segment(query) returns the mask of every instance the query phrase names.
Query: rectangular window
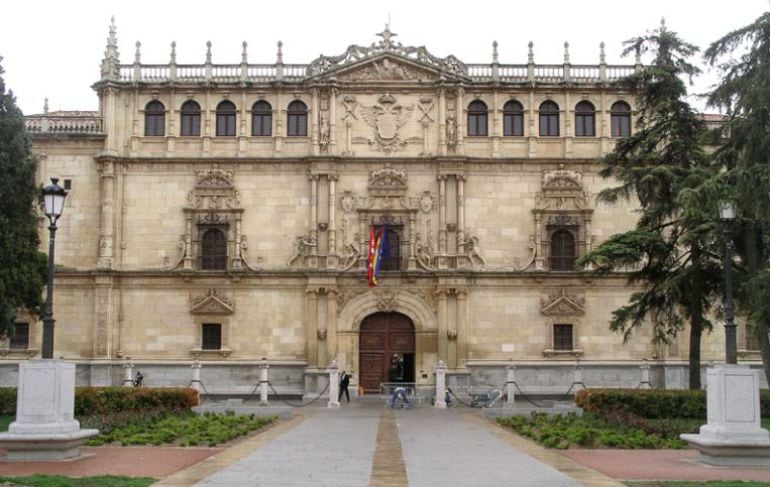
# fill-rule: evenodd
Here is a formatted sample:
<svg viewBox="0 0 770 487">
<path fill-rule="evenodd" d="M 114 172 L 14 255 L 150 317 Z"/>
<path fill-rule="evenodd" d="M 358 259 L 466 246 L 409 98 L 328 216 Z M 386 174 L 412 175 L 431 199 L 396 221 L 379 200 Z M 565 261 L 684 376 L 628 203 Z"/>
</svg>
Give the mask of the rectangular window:
<svg viewBox="0 0 770 487">
<path fill-rule="evenodd" d="M 573 350 L 573 324 L 553 324 L 553 349 L 557 351 L 569 351 Z"/>
<path fill-rule="evenodd" d="M 288 119 L 287 136 L 307 136 L 307 115 L 304 113 L 298 114 L 288 113 Z"/>
<path fill-rule="evenodd" d="M 145 136 L 163 136 L 165 131 L 165 115 L 162 113 L 159 114 L 155 113 L 148 113 L 145 117 Z"/>
<path fill-rule="evenodd" d="M 575 136 L 595 136 L 595 132 L 594 115 L 587 115 L 577 114 L 575 117 Z"/>
<path fill-rule="evenodd" d="M 206 323 L 202 325 L 202 350 L 220 350 L 222 343 L 222 335 L 221 324 Z"/>
<path fill-rule="evenodd" d="M 263 114 L 255 114 L 252 118 L 252 136 L 271 136 L 272 120 L 272 116 Z"/>
<path fill-rule="evenodd" d="M 72 180 L 70 179 L 64 179 L 64 189 L 69 191 L 70 190 L 72 189 Z"/>
<path fill-rule="evenodd" d="M 185 114 L 183 113 L 181 117 L 181 129 L 180 136 L 200 136 L 200 113 L 192 114 Z"/>
<path fill-rule="evenodd" d="M 614 137 L 625 137 L 630 135 L 630 115 L 625 114 L 617 115 L 613 114 L 611 117 L 611 135 Z"/>
<path fill-rule="evenodd" d="M 504 114 L 503 120 L 504 128 L 504 136 L 523 136 L 523 114 L 517 113 L 511 114 Z"/>
<path fill-rule="evenodd" d="M 235 136 L 236 132 L 235 124 L 236 122 L 236 115 L 228 113 L 229 114 L 217 114 L 216 121 L 216 136 Z"/>
<path fill-rule="evenodd" d="M 540 117 L 540 136 L 559 136 L 559 114 L 541 113 L 539 119 Z"/>
<path fill-rule="evenodd" d="M 29 349 L 29 323 L 14 323 L 14 330 L 13 334 L 10 339 L 10 349 Z"/>
</svg>

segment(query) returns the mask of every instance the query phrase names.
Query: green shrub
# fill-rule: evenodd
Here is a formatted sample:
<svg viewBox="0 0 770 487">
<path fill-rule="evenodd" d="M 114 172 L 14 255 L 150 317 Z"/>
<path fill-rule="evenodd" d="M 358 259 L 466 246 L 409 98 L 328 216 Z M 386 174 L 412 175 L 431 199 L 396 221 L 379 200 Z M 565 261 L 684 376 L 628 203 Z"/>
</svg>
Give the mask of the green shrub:
<svg viewBox="0 0 770 487">
<path fill-rule="evenodd" d="M 16 415 L 17 396 L 16 392 L 16 388 L 0 388 L 0 416 L 12 415 Z"/>
</svg>

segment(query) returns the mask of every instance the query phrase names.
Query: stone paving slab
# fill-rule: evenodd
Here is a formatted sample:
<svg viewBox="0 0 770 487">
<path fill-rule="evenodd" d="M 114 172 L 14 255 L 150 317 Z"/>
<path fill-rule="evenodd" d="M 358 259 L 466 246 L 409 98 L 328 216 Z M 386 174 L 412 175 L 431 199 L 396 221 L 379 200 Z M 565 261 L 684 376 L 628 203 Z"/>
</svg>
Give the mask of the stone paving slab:
<svg viewBox="0 0 770 487">
<path fill-rule="evenodd" d="M 302 423 L 255 450 L 238 461 L 193 485 L 202 487 L 267 486 L 318 487 L 324 486 L 347 487 L 365 487 L 369 481 L 377 435 L 380 411 L 362 408 L 308 411 L 308 417 Z"/>
</svg>

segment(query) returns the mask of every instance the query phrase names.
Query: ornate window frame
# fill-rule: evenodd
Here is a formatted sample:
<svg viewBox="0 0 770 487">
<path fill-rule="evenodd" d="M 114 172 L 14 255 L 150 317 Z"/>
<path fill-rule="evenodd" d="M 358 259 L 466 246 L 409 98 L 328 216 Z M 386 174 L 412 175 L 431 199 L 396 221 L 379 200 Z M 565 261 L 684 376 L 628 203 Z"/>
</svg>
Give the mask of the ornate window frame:
<svg viewBox="0 0 770 487">
<path fill-rule="evenodd" d="M 234 313 L 234 305 L 232 301 L 219 293 L 214 287 L 208 289 L 205 295 L 190 297 L 190 312 L 193 316 L 193 323 L 196 329 L 197 345 L 190 350 L 191 355 L 197 359 L 202 356 L 221 356 L 226 358 L 230 356 L 233 351 L 229 348 L 230 324 L 230 318 Z M 219 324 L 221 328 L 221 343 L 219 349 L 206 349 L 202 348 L 203 340 L 203 328 L 204 324 Z"/>
<path fill-rule="evenodd" d="M 591 251 L 593 239 L 591 232 L 591 223 L 594 210 L 590 206 L 588 193 L 584 191 L 581 172 L 568 170 L 561 164 L 557 170 L 548 170 L 543 172 L 541 192 L 537 193 L 535 198 L 534 219 L 535 270 L 549 270 L 550 245 L 552 236 L 557 230 L 568 230 L 574 237 L 576 258 Z"/>
<path fill-rule="evenodd" d="M 544 317 L 544 333 L 546 337 L 546 347 L 543 351 L 543 356 L 557 356 L 578 357 L 583 355 L 583 350 L 579 348 L 580 338 L 579 332 L 582 327 L 582 318 L 585 314 L 585 298 L 580 295 L 570 293 L 568 288 L 562 287 L 551 292 L 547 295 L 541 297 L 541 313 Z M 573 348 L 569 350 L 557 350 L 554 346 L 554 326 L 567 324 L 572 326 L 572 342 Z"/>
</svg>

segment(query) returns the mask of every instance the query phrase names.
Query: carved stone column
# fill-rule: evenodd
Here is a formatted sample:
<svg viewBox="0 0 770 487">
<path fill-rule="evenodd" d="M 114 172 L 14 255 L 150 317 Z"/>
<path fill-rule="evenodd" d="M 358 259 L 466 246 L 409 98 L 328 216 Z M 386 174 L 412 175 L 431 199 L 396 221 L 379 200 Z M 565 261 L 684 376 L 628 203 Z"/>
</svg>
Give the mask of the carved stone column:
<svg viewBox="0 0 770 487">
<path fill-rule="evenodd" d="M 111 269 L 114 255 L 114 227 L 115 199 L 115 182 L 114 161 L 103 161 L 100 165 L 100 203 L 99 250 L 97 267 L 103 269 Z"/>
<path fill-rule="evenodd" d="M 529 158 L 533 158 L 536 156 L 537 132 L 537 126 L 536 122 L 537 114 L 534 104 L 535 103 L 534 90 L 530 90 L 529 96 L 528 139 L 528 154 Z"/>
<path fill-rule="evenodd" d="M 463 153 L 464 136 L 466 129 L 466 124 L 467 120 L 465 107 L 463 99 L 464 92 L 463 88 L 457 88 L 456 109 L 455 108 L 457 128 L 456 131 L 457 143 L 457 147 L 456 151 L 459 155 Z"/>
<path fill-rule="evenodd" d="M 307 362 L 309 367 L 318 367 L 318 362 L 317 347 L 318 339 L 317 335 L 318 331 L 318 307 L 317 294 L 318 290 L 315 288 L 306 289 L 306 315 L 305 319 L 306 325 L 306 354 Z"/>
<path fill-rule="evenodd" d="M 439 289 L 436 293 L 437 297 L 438 315 L 438 359 L 447 363 L 448 355 L 448 338 L 447 334 L 448 326 L 448 294 L 446 289 Z"/>
<path fill-rule="evenodd" d="M 414 270 L 417 268 L 416 263 L 416 222 L 417 214 L 413 212 L 409 214 L 409 239 L 408 243 L 409 253 L 407 263 L 407 270 Z"/>
<path fill-rule="evenodd" d="M 189 270 L 193 269 L 192 246 L 192 237 L 193 221 L 192 223 L 193 213 L 186 213 L 186 232 L 184 236 L 185 253 L 184 258 L 184 269 Z"/>
<path fill-rule="evenodd" d="M 312 151 L 314 155 L 318 155 L 320 152 L 318 128 L 320 120 L 319 119 L 320 113 L 319 92 L 317 88 L 312 89 L 311 112 L 309 119 L 310 127 L 309 127 L 311 138 Z"/>
<path fill-rule="evenodd" d="M 274 151 L 278 154 L 282 152 L 283 139 L 285 132 L 286 108 L 284 105 L 284 100 L 283 93 L 279 90 L 277 94 L 277 109 L 275 110 L 274 125 L 275 132 L 273 134 L 274 144 Z"/>
<path fill-rule="evenodd" d="M 447 339 L 447 365 L 453 369 L 456 369 L 458 365 L 458 358 L 457 347 L 458 331 L 457 327 L 458 321 L 457 313 L 458 315 L 457 298 L 455 289 L 450 289 L 447 298 L 447 329 L 446 333 Z"/>
<path fill-rule="evenodd" d="M 500 157 L 500 143 L 503 130 L 501 118 L 501 112 L 499 106 L 499 94 L 496 89 L 493 94 L 493 108 L 490 112 L 492 120 L 491 119 L 492 137 L 492 157 Z"/>
<path fill-rule="evenodd" d="M 328 152 L 330 154 L 337 154 L 336 145 L 336 97 L 338 92 L 337 88 L 333 88 L 330 90 L 329 107 L 329 144 L 330 146 Z"/>
<path fill-rule="evenodd" d="M 468 358 L 468 339 L 469 335 L 468 326 L 468 311 L 467 290 L 460 288 L 457 292 L 457 315 L 456 319 L 457 335 L 456 341 L 457 345 L 457 362 L 456 366 L 460 368 L 465 368 Z"/>
<path fill-rule="evenodd" d="M 327 360 L 338 360 L 337 353 L 338 353 L 337 346 L 337 291 L 334 289 L 327 289 L 326 296 L 326 320 L 327 338 L 326 340 Z"/>
<path fill-rule="evenodd" d="M 439 89 L 439 152 L 442 156 L 447 154 L 446 139 L 446 104 L 445 89 Z"/>
<path fill-rule="evenodd" d="M 447 175 L 438 175 L 439 185 L 439 234 L 438 251 L 440 255 L 446 254 L 446 241 L 447 237 L 446 220 L 446 183 Z"/>
<path fill-rule="evenodd" d="M 535 265 L 535 270 L 544 270 L 545 266 L 544 265 L 545 259 L 544 252 L 544 248 L 542 236 L 542 216 L 539 212 L 535 216 L 535 248 L 536 252 Z"/>
<path fill-rule="evenodd" d="M 103 91 L 105 99 L 104 108 L 105 106 L 104 121 L 105 126 L 104 129 L 107 135 L 106 144 L 106 154 L 116 156 L 118 155 L 118 141 L 117 122 L 120 118 L 117 111 L 117 88 L 108 87 Z"/>
<path fill-rule="evenodd" d="M 333 174 L 329 174 L 327 177 L 329 181 L 328 213 L 329 217 L 328 228 L 328 254 L 332 255 L 336 254 L 336 187 L 337 175 Z"/>
<path fill-rule="evenodd" d="M 465 216 L 464 193 L 464 177 L 461 173 L 456 175 L 457 193 L 457 241 L 458 253 L 464 252 L 465 237 L 464 224 Z"/>
<path fill-rule="evenodd" d="M 311 174 L 310 177 L 311 190 L 310 209 L 310 237 L 315 243 L 317 240 L 317 225 L 318 203 L 318 184 L 319 176 L 316 174 Z"/>
<path fill-rule="evenodd" d="M 573 152 L 574 130 L 573 122 L 574 116 L 574 112 L 571 108 L 571 103 L 569 91 L 565 91 L 565 106 L 563 112 L 565 133 L 564 144 L 564 158 L 571 158 Z"/>
</svg>

